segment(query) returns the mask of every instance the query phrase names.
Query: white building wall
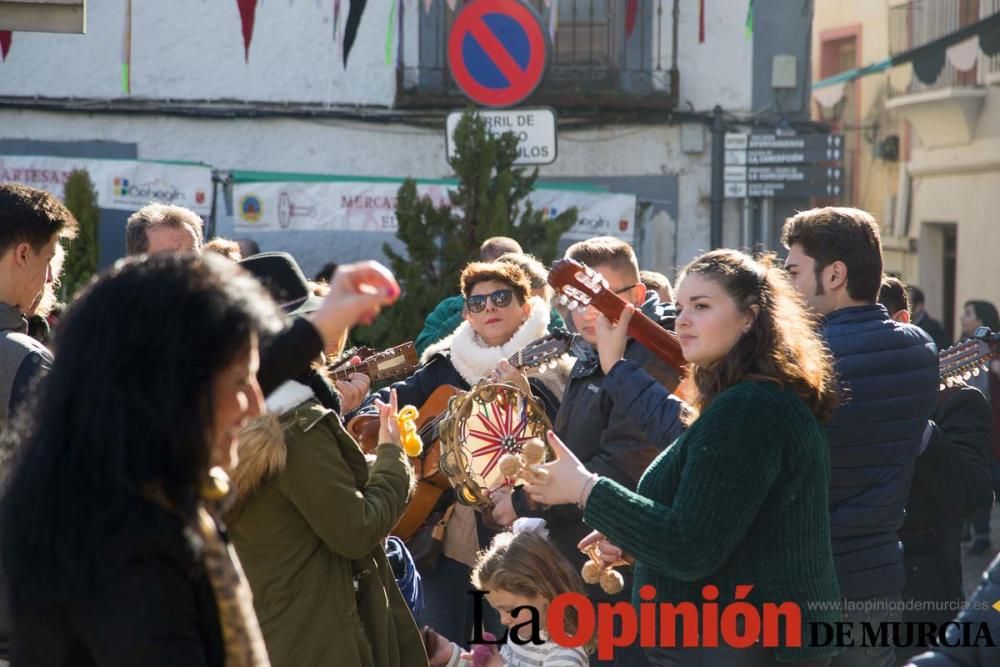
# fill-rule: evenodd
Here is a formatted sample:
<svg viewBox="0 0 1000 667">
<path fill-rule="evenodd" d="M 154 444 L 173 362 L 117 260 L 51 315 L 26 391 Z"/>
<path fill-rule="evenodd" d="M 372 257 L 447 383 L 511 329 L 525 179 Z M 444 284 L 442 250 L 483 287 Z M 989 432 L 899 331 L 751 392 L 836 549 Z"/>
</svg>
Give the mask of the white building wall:
<svg viewBox="0 0 1000 667">
<path fill-rule="evenodd" d="M 395 68 L 384 61 L 389 12 L 389 2 L 369 2 L 346 71 L 332 36 L 331 2 L 269 0 L 259 3 L 249 61 L 245 62 L 237 3 L 202 0 L 173 0 L 169 3 L 135 2 L 132 38 L 132 98 L 184 100 L 224 99 L 392 106 L 395 90 Z M 414 127 L 338 120 L 180 118 L 176 116 L 62 113 L 0 109 L 0 139 L 33 139 L 59 141 L 104 140 L 136 143 L 142 159 L 201 161 L 216 168 L 400 177 L 436 178 L 452 176 L 444 156 L 444 132 Z M 679 180 L 678 222 L 659 216 L 646 231 L 647 248 L 639 250 L 647 267 L 669 271 L 709 246 L 710 136 L 706 128 L 703 152 L 689 155 L 680 150 L 680 126 L 609 124 L 595 129 L 561 132 L 558 162 L 541 169 L 542 177 L 677 175 Z M 88 4 L 88 35 L 70 36 L 16 33 L 8 59 L 0 65 L 0 96 L 119 98 L 124 25 L 124 1 L 94 0 Z M 682 2 L 679 33 L 680 109 L 706 111 L 718 104 L 735 114 L 750 110 L 752 39 L 745 36 L 744 16 L 724 3 L 706 3 L 706 43 L 697 44 L 697 11 Z M 726 243 L 738 244 L 739 215 L 733 202 L 727 202 Z M 669 68 L 671 3 L 664 2 L 662 59 Z"/>
</svg>

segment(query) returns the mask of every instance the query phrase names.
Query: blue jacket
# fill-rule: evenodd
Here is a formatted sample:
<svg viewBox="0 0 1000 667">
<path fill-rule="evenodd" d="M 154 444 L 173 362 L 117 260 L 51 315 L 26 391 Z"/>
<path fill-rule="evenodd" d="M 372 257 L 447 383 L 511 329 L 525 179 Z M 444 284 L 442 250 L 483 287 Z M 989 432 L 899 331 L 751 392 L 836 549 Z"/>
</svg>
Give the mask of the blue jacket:
<svg viewBox="0 0 1000 667">
<path fill-rule="evenodd" d="M 826 427 L 831 456 L 830 520 L 835 562 L 842 595 L 851 600 L 899 591 L 904 585 L 903 555 L 896 531 L 902 525 L 915 462 L 938 391 L 938 360 L 934 344 L 926 333 L 916 327 L 892 321 L 881 304 L 843 308 L 825 316 L 821 333 L 834 357 L 842 400 Z"/>
</svg>

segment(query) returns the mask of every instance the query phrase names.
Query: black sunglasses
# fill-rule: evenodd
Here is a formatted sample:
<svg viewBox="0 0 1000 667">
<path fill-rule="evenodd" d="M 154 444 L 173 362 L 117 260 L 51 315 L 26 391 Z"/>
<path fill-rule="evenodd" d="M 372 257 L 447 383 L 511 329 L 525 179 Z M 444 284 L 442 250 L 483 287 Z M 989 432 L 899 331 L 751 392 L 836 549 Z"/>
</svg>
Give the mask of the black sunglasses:
<svg viewBox="0 0 1000 667">
<path fill-rule="evenodd" d="M 474 295 L 466 298 L 466 304 L 470 312 L 475 313 L 479 313 L 485 310 L 487 298 L 491 299 L 495 307 L 502 308 L 509 306 L 513 299 L 514 294 L 512 289 L 501 289 L 493 292 L 487 295 Z"/>
</svg>

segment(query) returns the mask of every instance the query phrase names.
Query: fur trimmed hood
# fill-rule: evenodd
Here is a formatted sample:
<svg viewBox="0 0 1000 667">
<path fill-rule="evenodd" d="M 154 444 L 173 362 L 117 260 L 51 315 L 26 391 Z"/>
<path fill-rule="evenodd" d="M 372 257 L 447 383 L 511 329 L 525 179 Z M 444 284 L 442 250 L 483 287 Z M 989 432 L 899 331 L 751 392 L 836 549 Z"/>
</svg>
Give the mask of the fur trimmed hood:
<svg viewBox="0 0 1000 667">
<path fill-rule="evenodd" d="M 282 419 L 304 403 L 315 398 L 314 391 L 304 384 L 294 381 L 287 381 L 269 395 L 266 401 L 268 412 L 248 422 L 239 432 L 238 465 L 229 473 L 238 504 L 257 490 L 264 481 L 283 471 L 286 463 L 287 451 L 284 436 L 286 425 Z M 307 430 L 317 423 L 317 419 L 306 425 Z"/>
<path fill-rule="evenodd" d="M 551 309 L 540 297 L 530 297 L 531 312 L 528 318 L 504 345 L 492 347 L 485 345 L 466 320 L 450 335 L 428 347 L 421 356 L 421 363 L 426 363 L 436 355 L 447 357 L 455 369 L 470 386 L 474 386 L 477 382 L 495 369 L 500 360 L 509 358 L 532 342 L 547 335 Z M 538 378 L 560 401 L 563 394 L 574 360 L 565 354 L 557 363 L 556 367 L 540 373 L 529 371 L 529 378 Z"/>
</svg>

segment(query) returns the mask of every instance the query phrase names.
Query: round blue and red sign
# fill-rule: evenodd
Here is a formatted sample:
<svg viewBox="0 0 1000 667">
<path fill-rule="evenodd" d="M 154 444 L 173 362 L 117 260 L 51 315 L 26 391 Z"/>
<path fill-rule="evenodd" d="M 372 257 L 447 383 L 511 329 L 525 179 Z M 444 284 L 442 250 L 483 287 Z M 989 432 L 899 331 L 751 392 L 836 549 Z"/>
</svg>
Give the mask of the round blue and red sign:
<svg viewBox="0 0 1000 667">
<path fill-rule="evenodd" d="M 487 107 L 509 107 L 517 104 L 532 94 L 544 76 L 548 53 L 548 39 L 536 11 L 517 0 L 476 0 L 465 6 L 457 17 L 448 38 L 448 62 L 453 79 L 463 92 L 474 101 Z"/>
</svg>

